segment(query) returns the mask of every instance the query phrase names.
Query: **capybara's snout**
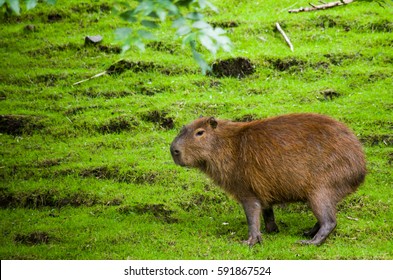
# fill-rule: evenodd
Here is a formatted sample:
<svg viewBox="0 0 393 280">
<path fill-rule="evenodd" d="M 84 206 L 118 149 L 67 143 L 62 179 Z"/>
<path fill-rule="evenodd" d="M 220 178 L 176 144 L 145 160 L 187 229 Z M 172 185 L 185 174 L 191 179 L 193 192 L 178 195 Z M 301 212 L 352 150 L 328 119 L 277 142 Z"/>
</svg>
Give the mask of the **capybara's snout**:
<svg viewBox="0 0 393 280">
<path fill-rule="evenodd" d="M 184 166 L 184 164 L 181 158 L 182 152 L 181 154 L 180 148 L 176 140 L 176 138 L 172 143 L 170 147 L 170 152 L 175 163 L 176 164 L 182 166 Z"/>
</svg>

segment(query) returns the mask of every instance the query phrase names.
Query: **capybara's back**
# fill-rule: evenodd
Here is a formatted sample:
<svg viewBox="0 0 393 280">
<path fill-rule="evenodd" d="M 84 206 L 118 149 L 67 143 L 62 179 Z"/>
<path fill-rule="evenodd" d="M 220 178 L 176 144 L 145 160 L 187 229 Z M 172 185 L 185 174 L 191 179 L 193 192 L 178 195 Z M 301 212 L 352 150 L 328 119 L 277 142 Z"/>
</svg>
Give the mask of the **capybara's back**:
<svg viewBox="0 0 393 280">
<path fill-rule="evenodd" d="M 312 239 L 303 243 L 321 244 L 336 226 L 336 204 L 349 193 L 354 192 L 364 180 L 366 172 L 364 155 L 361 144 L 356 137 L 345 125 L 326 116 L 314 114 L 291 114 L 246 123 L 234 122 L 212 118 L 201 118 L 184 127 L 171 146 L 171 154 L 178 165 L 196 167 L 206 173 L 219 185 L 243 205 L 249 225 L 249 237 L 246 243 L 253 245 L 261 240 L 260 227 L 260 216 L 262 211 L 267 232 L 279 231 L 274 219 L 272 206 L 277 203 L 301 201 L 307 201 L 318 221 L 314 227 L 307 233 Z"/>
</svg>

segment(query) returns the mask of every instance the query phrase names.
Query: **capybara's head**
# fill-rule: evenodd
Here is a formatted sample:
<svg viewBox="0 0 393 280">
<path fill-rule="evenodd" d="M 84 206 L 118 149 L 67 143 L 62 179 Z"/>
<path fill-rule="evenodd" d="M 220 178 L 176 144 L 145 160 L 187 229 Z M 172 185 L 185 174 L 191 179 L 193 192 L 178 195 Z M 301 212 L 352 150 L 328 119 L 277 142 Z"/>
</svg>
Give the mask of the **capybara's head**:
<svg viewBox="0 0 393 280">
<path fill-rule="evenodd" d="M 218 125 L 218 121 L 213 117 L 202 117 L 183 127 L 178 135 L 171 144 L 170 151 L 175 163 L 181 166 L 186 166 L 200 168 L 204 168 L 207 162 L 211 156 L 216 142 L 217 142 L 217 137 L 215 131 Z"/>
</svg>

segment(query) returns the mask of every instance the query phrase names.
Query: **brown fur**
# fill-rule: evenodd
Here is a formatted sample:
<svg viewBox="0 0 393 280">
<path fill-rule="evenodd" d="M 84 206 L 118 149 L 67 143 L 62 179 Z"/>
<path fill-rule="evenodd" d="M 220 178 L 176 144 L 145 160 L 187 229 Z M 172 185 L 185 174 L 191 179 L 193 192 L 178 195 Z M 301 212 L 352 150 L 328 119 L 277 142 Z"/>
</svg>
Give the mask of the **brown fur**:
<svg viewBox="0 0 393 280">
<path fill-rule="evenodd" d="M 267 232 L 279 231 L 274 219 L 272 206 L 277 203 L 303 201 L 308 202 L 318 221 L 314 227 L 306 234 L 314 238 L 303 243 L 321 244 L 336 226 L 336 204 L 350 193 L 354 192 L 364 180 L 366 171 L 364 154 L 360 143 L 353 133 L 343 124 L 326 116 L 314 114 L 292 114 L 244 123 L 210 118 L 200 118 L 183 128 L 171 145 L 171 153 L 176 164 L 198 168 L 204 172 L 227 192 L 243 205 L 249 226 L 249 237 L 246 242 L 251 246 L 261 241 L 260 226 L 260 215 L 263 214 Z"/>
</svg>

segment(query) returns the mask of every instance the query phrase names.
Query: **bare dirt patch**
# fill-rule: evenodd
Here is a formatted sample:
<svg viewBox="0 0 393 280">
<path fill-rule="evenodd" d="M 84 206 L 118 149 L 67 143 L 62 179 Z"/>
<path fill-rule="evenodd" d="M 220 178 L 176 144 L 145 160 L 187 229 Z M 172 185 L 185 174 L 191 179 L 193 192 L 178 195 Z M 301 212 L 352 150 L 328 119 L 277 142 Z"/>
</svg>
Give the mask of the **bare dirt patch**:
<svg viewBox="0 0 393 280">
<path fill-rule="evenodd" d="M 173 129 L 174 127 L 174 121 L 171 117 L 167 117 L 168 112 L 154 110 L 154 111 L 149 112 L 142 116 L 144 120 L 157 124 L 160 128 L 167 129 Z"/>
<path fill-rule="evenodd" d="M 255 72 L 255 67 L 253 63 L 249 59 L 240 57 L 238 58 L 231 58 L 223 60 L 219 60 L 213 63 L 212 68 L 212 72 L 214 76 L 221 77 L 228 77 L 243 78 L 252 74 Z"/>
<path fill-rule="evenodd" d="M 110 119 L 100 126 L 99 125 L 98 130 L 102 133 L 119 133 L 123 131 L 130 131 L 135 128 L 139 125 L 138 121 L 134 118 L 129 116 L 120 116 Z"/>
<path fill-rule="evenodd" d="M 100 201 L 96 195 L 90 194 L 83 191 L 79 191 L 74 193 L 67 194 L 63 194 L 58 190 L 54 189 L 42 190 L 35 190 L 19 192 L 12 192 L 5 188 L 0 188 L 0 208 L 18 207 L 27 208 L 32 208 L 34 209 L 44 207 L 61 207 L 69 205 L 72 206 L 91 206 L 100 203 Z"/>
<path fill-rule="evenodd" d="M 119 208 L 118 211 L 123 214 L 126 214 L 135 213 L 139 215 L 149 213 L 151 214 L 159 220 L 164 222 L 167 223 L 174 223 L 179 222 L 177 218 L 172 217 L 173 211 L 163 204 L 137 204 L 139 205 L 131 206 L 124 206 Z"/>
<path fill-rule="evenodd" d="M 147 72 L 152 71 L 156 68 L 155 64 L 151 62 L 146 62 L 140 61 L 134 62 L 125 60 L 121 60 L 113 64 L 106 70 L 109 75 L 121 74 L 127 70 L 130 70 L 136 73 L 141 72 Z"/>
<path fill-rule="evenodd" d="M 292 57 L 286 57 L 288 58 L 268 59 L 267 61 L 274 69 L 282 72 L 287 71 L 292 73 L 295 72 L 302 72 L 307 68 L 311 68 L 316 70 L 319 69 L 325 69 L 329 68 L 329 63 L 325 61 L 313 62 L 311 62 Z"/>
<path fill-rule="evenodd" d="M 15 236 L 14 241 L 18 243 L 21 243 L 27 245 L 31 245 L 46 244 L 55 239 L 52 237 L 46 232 L 36 231 L 38 232 L 33 232 L 29 234 L 21 234 L 19 233 Z"/>
<path fill-rule="evenodd" d="M 323 100 L 328 101 L 330 101 L 335 99 L 341 96 L 341 94 L 335 90 L 333 89 L 326 89 L 319 92 L 321 96 L 322 98 L 323 96 Z"/>
<path fill-rule="evenodd" d="M 22 115 L 0 115 L 0 133 L 3 133 L 16 136 L 21 135 L 25 133 L 30 135 L 37 131 L 45 127 L 41 122 L 41 118 L 36 116 Z"/>
<path fill-rule="evenodd" d="M 239 25 L 239 23 L 235 21 L 223 21 L 219 22 L 213 22 L 210 24 L 214 27 L 219 27 L 225 29 L 238 27 Z"/>
</svg>

